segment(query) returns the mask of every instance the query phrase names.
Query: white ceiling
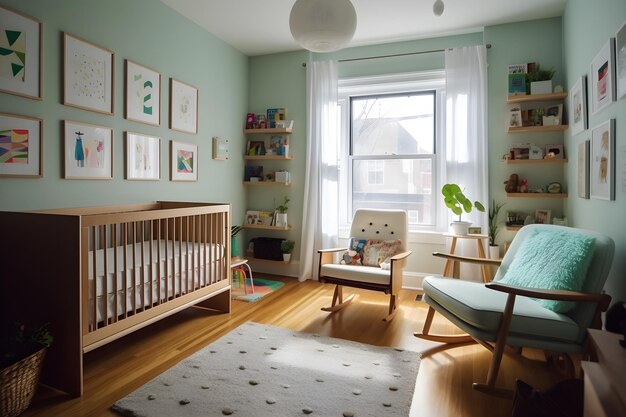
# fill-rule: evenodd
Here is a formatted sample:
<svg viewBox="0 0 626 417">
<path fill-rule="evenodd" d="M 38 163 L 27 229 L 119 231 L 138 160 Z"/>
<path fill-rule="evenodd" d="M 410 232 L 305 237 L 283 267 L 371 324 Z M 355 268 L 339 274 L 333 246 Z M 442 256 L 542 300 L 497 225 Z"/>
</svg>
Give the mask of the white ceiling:
<svg viewBox="0 0 626 417">
<path fill-rule="evenodd" d="M 410 40 L 454 34 L 474 32 L 491 25 L 558 16 L 562 15 L 566 0 L 444 0 L 445 8 L 443 15 L 438 17 L 433 14 L 432 9 L 435 0 L 351 0 L 357 12 L 357 29 L 350 47 Z M 248 56 L 260 55 L 301 49 L 292 39 L 288 24 L 290 10 L 296 0 L 160 0 Z"/>
</svg>

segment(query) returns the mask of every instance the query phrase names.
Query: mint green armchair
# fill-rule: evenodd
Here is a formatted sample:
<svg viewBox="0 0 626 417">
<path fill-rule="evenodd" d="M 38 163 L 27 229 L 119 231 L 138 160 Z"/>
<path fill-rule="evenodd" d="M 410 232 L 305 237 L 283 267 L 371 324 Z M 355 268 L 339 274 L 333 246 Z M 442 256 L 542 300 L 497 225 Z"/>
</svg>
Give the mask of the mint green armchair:
<svg viewBox="0 0 626 417">
<path fill-rule="evenodd" d="M 511 391 L 497 388 L 496 384 L 500 363 L 506 346 L 519 348 L 530 347 L 546 350 L 548 361 L 557 358 L 561 366 L 573 374 L 573 364 L 568 354 L 586 351 L 587 328 L 601 328 L 600 314 L 607 309 L 611 299 L 602 290 L 610 270 L 614 253 L 614 243 L 612 239 L 596 232 L 560 226 L 538 224 L 525 226 L 519 231 L 502 261 L 492 282 L 487 284 L 442 277 L 425 277 L 423 285 L 424 301 L 430 305 L 422 332 L 414 336 L 428 340 L 449 343 L 477 342 L 494 352 L 485 385 L 474 383 L 473 387 L 480 391 L 506 397 L 512 395 Z M 430 334 L 430 329 L 435 310 L 468 334 L 455 336 Z M 479 264 L 479 259 L 454 256 L 454 260 L 465 260 Z M 448 258 L 450 256 L 436 253 L 435 256 Z"/>
</svg>

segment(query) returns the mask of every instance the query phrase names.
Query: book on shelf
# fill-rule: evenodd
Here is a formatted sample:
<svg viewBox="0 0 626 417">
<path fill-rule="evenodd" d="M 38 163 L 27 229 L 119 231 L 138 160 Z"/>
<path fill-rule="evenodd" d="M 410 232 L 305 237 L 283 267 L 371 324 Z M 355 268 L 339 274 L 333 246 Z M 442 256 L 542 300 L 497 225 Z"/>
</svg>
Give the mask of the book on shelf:
<svg viewBox="0 0 626 417">
<path fill-rule="evenodd" d="M 247 210 L 246 212 L 246 216 L 245 223 L 250 225 L 254 225 L 258 224 L 258 223 L 260 212 L 256 210 Z"/>
<path fill-rule="evenodd" d="M 528 72 L 528 68 L 527 64 L 509 64 L 508 67 L 508 74 L 525 74 Z"/>
<path fill-rule="evenodd" d="M 519 95 L 526 95 L 526 73 L 514 73 L 508 75 L 508 93 L 510 96 Z"/>
<path fill-rule="evenodd" d="M 273 222 L 273 212 L 269 211 L 259 211 L 259 215 L 258 224 L 260 225 L 271 226 Z"/>
<path fill-rule="evenodd" d="M 256 180 L 251 180 L 251 178 L 259 178 L 255 181 L 261 181 L 263 177 L 263 166 L 246 166 L 245 169 L 244 177 L 244 181 L 254 181 Z"/>
<path fill-rule="evenodd" d="M 286 121 L 287 113 L 287 108 L 281 107 L 279 108 L 268 108 L 266 112 L 267 114 L 268 128 L 276 128 L 276 121 Z"/>
</svg>

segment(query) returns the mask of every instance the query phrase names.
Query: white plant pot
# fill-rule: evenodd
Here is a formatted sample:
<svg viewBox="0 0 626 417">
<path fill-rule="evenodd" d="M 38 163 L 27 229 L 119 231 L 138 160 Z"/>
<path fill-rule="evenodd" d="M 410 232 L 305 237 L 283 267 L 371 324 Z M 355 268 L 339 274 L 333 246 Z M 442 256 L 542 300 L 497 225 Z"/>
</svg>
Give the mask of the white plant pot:
<svg viewBox="0 0 626 417">
<path fill-rule="evenodd" d="M 283 253 L 283 260 L 285 263 L 289 263 L 291 258 L 291 253 Z"/>
<path fill-rule="evenodd" d="M 277 213 L 276 216 L 276 220 L 275 225 L 278 227 L 286 227 L 288 226 L 287 213 Z"/>
<path fill-rule="evenodd" d="M 499 245 L 491 246 L 490 244 L 489 249 L 489 258 L 492 259 L 500 259 L 500 249 Z"/>
<path fill-rule="evenodd" d="M 450 225 L 454 234 L 460 236 L 466 236 L 468 233 L 469 226 L 471 225 L 471 222 L 461 221 L 455 221 L 450 224 Z"/>
</svg>

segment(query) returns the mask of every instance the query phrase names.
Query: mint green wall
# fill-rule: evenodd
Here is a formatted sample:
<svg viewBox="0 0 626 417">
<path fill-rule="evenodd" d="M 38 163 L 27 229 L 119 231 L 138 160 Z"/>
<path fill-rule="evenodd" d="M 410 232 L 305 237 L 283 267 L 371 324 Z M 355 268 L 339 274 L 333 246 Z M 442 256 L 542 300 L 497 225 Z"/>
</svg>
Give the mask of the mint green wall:
<svg viewBox="0 0 626 417">
<path fill-rule="evenodd" d="M 587 200 L 577 197 L 575 192 L 577 164 L 574 159 L 567 167 L 567 176 L 572 192 L 566 203 L 566 211 L 571 223 L 575 226 L 599 231 L 612 237 L 616 243 L 616 252 L 612 270 L 606 286 L 607 291 L 615 300 L 626 301 L 626 196 L 622 188 L 625 173 L 622 168 L 626 162 L 623 157 L 626 147 L 626 98 L 621 98 L 597 114 L 589 117 L 589 126 L 592 128 L 611 118 L 616 118 L 616 184 L 615 201 L 607 201 L 592 199 Z M 581 75 L 590 76 L 590 63 L 610 37 L 614 37 L 616 32 L 626 21 L 626 2 L 622 0 L 568 0 L 563 18 L 563 43 L 568 86 L 572 86 Z M 590 129 L 573 137 L 568 130 L 565 140 L 570 149 L 576 150 L 579 143 L 590 138 Z"/>
<path fill-rule="evenodd" d="M 1 0 L 1 4 L 32 16 L 44 23 L 44 99 L 40 101 L 0 93 L 0 112 L 15 113 L 44 119 L 44 177 L 40 179 L 22 179 L 0 178 L 0 210 L 21 210 L 118 204 L 164 200 L 213 201 L 232 203 L 235 214 L 243 213 L 245 195 L 241 186 L 243 166 L 239 151 L 243 142 L 242 128 L 247 105 L 248 58 L 157 0 L 118 0 L 96 1 L 66 0 Z M 109 116 L 62 105 L 62 34 L 63 30 L 115 52 L 114 73 L 114 116 Z M 112 127 L 114 131 L 114 180 L 62 180 L 61 120 L 69 120 Z M 161 73 L 161 126 L 157 127 L 124 120 L 124 58 L 152 68 Z M 161 138 L 161 163 L 162 177 L 160 181 L 128 181 L 124 179 L 124 144 L 123 135 L 125 131 L 155 135 Z M 199 127 L 197 136 L 169 130 L 169 77 L 194 85 L 199 91 Z M 169 181 L 169 143 L 171 139 L 197 144 L 199 148 L 199 182 L 186 183 Z M 211 160 L 211 136 L 219 136 L 230 140 L 230 152 L 236 157 L 224 162 Z"/>
<path fill-rule="evenodd" d="M 501 221 L 504 221 L 506 210 L 533 215 L 536 209 L 548 209 L 552 211 L 552 215 L 561 217 L 563 213 L 563 201 L 558 199 L 507 198 L 503 183 L 512 173 L 516 173 L 522 178 L 528 179 L 530 188 L 544 187 L 548 182 L 559 181 L 570 191 L 572 186 L 565 178 L 563 166 L 557 164 L 539 167 L 528 165 L 507 165 L 502 162 L 502 156 L 509 152 L 509 148 L 516 143 L 534 143 L 543 148 L 547 144 L 563 144 L 563 134 L 559 132 L 553 133 L 526 133 L 507 134 L 509 108 L 506 102 L 508 92 L 508 64 L 536 62 L 543 68 L 556 70 L 553 80 L 553 86 L 564 85 L 564 72 L 562 63 L 561 18 L 552 18 L 486 27 L 484 31 L 485 43 L 489 43 L 493 46 L 488 51 L 488 89 L 489 183 L 491 199 L 505 204 L 501 213 Z M 501 244 L 513 239 L 514 233 L 505 230 L 502 224 L 496 241 Z M 566 157 L 570 156 L 570 148 L 565 146 Z"/>
</svg>

